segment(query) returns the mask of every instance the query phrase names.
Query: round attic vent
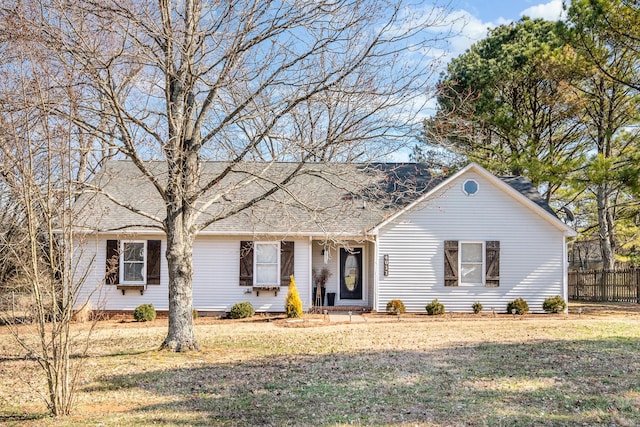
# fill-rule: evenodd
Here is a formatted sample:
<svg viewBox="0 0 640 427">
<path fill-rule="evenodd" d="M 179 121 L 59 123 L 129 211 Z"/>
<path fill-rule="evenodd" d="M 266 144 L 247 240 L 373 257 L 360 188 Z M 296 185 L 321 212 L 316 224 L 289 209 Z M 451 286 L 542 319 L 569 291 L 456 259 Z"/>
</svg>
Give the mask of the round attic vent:
<svg viewBox="0 0 640 427">
<path fill-rule="evenodd" d="M 463 191 L 466 195 L 471 196 L 475 195 L 478 191 L 479 187 L 478 182 L 472 179 L 469 179 L 463 182 L 462 189 Z"/>
</svg>

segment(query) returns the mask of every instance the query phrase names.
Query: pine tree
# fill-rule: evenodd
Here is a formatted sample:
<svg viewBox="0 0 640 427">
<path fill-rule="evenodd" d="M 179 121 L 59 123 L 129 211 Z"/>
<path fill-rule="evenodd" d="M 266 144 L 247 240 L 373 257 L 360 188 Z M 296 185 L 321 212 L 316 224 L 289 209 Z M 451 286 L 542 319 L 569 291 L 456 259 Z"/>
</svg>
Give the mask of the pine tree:
<svg viewBox="0 0 640 427">
<path fill-rule="evenodd" d="M 288 318 L 299 318 L 303 316 L 302 302 L 300 298 L 295 284 L 295 280 L 293 275 L 291 275 L 290 278 L 289 290 L 287 295 L 285 308 Z"/>
</svg>

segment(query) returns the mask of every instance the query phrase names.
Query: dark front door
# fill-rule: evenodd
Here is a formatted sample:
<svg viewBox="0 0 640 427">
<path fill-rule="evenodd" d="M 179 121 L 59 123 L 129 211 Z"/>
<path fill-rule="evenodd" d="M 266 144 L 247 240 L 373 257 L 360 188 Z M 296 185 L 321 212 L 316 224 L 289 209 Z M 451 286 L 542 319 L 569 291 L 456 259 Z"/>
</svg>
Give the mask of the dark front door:
<svg viewBox="0 0 640 427">
<path fill-rule="evenodd" d="M 343 300 L 362 300 L 363 296 L 362 287 L 362 249 L 357 248 L 350 251 L 340 248 L 340 299 Z"/>
</svg>

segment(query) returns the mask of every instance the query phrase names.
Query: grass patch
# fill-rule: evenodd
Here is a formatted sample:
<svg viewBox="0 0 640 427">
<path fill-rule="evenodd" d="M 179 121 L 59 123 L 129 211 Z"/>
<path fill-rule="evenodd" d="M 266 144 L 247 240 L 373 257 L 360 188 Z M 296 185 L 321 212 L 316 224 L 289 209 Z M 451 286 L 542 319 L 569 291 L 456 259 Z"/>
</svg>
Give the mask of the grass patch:
<svg viewBox="0 0 640 427">
<path fill-rule="evenodd" d="M 0 414 L 0 422 L 37 426 L 98 425 L 184 425 L 207 426 L 260 425 L 497 425 L 640 425 L 640 324 L 637 318 L 533 316 L 515 321 L 508 317 L 491 320 L 462 319 L 451 321 L 373 322 L 304 328 L 288 328 L 265 322 L 198 322 L 197 331 L 203 350 L 197 353 L 179 354 L 153 350 L 163 340 L 164 327 L 147 326 L 118 328 L 107 322 L 101 323 L 81 378 L 75 415 L 64 419 L 41 418 L 45 408 L 32 392 L 37 383 L 28 384 L 18 378 L 40 378 L 34 362 L 21 360 L 11 352 L 10 336 L 0 333 L 0 375 L 7 380 L 0 383 L 0 407 L 11 408 Z"/>
</svg>

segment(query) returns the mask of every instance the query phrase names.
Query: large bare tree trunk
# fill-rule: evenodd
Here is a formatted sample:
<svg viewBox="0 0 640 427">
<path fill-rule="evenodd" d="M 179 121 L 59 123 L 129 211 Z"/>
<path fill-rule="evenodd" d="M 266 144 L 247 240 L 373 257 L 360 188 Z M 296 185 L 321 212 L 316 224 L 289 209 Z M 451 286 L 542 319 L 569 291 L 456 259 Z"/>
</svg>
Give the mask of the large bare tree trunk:
<svg viewBox="0 0 640 427">
<path fill-rule="evenodd" d="M 192 152 L 171 161 L 168 178 L 174 185 L 169 185 L 166 195 L 167 216 L 164 224 L 167 237 L 167 249 L 166 254 L 169 278 L 169 323 L 167 336 L 162 347 L 175 351 L 199 350 L 199 347 L 194 333 L 192 288 L 193 270 L 193 244 L 196 234 L 194 224 L 195 212 L 187 196 L 196 186 L 198 175 L 197 154 Z"/>
<path fill-rule="evenodd" d="M 195 335 L 192 312 L 193 308 L 192 291 L 193 264 L 192 259 L 193 255 L 192 251 L 194 236 L 178 224 L 168 224 L 167 231 L 167 252 L 166 256 L 168 264 L 169 284 L 169 324 L 167 336 L 163 344 L 163 348 L 179 351 L 195 350 L 199 349 Z"/>
</svg>

